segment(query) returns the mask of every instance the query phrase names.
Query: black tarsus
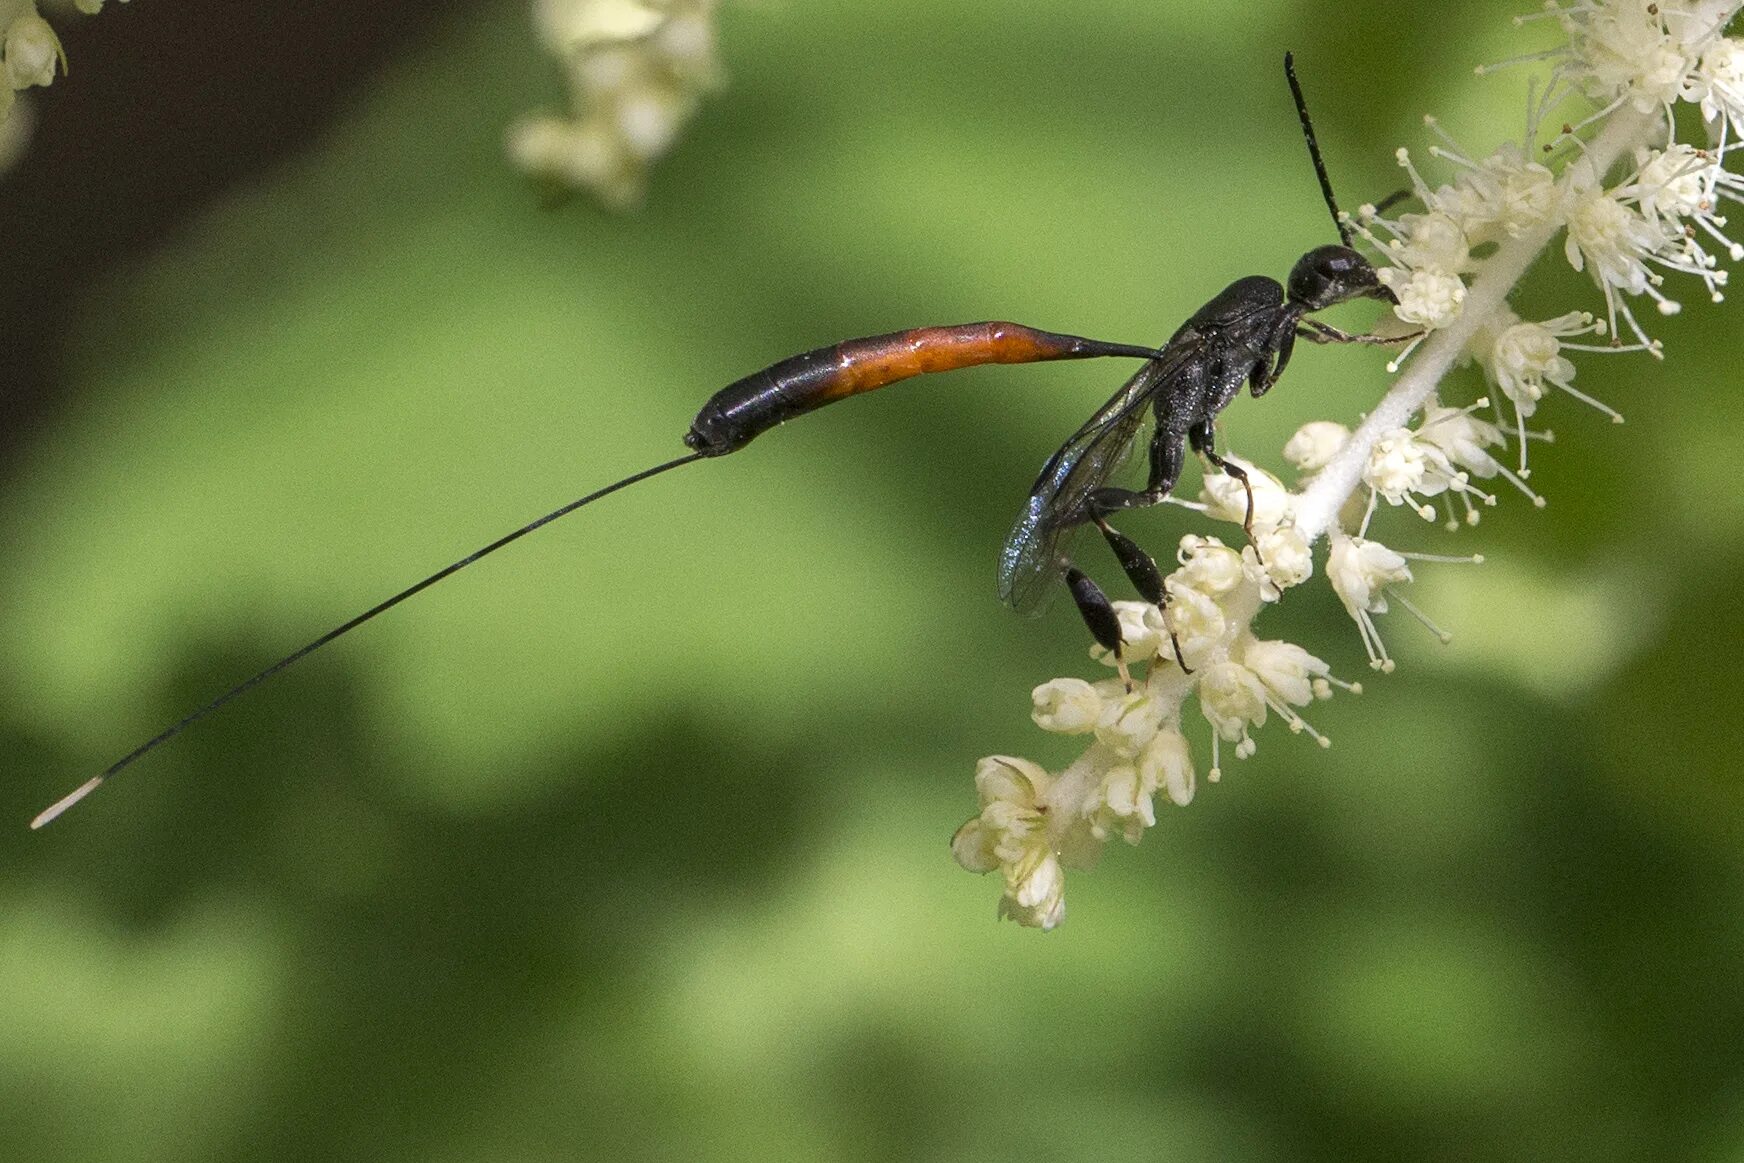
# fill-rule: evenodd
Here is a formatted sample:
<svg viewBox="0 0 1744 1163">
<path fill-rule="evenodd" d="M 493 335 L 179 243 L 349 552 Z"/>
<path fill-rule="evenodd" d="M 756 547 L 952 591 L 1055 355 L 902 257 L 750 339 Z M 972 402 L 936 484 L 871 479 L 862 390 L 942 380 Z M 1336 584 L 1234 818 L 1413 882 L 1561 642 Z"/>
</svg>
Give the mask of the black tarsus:
<svg viewBox="0 0 1744 1163">
<path fill-rule="evenodd" d="M 703 458 L 702 453 L 692 453 L 631 475 L 569 503 L 497 539 L 401 591 L 338 626 L 237 685 L 132 750 L 101 773 L 38 815 L 31 823 L 33 829 L 48 824 L 111 777 L 194 724 L 315 651 L 442 580 L 515 541 L 592 502 L 634 484 Z"/>
</svg>

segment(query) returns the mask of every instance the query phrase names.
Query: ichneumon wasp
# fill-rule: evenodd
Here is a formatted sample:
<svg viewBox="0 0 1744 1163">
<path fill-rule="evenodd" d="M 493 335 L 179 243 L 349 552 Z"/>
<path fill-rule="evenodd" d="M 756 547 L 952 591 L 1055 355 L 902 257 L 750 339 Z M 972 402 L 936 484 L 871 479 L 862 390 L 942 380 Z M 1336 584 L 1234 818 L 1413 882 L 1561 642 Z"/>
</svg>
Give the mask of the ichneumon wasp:
<svg viewBox="0 0 1744 1163">
<path fill-rule="evenodd" d="M 1160 605 L 1167 599 L 1156 562 L 1108 521 L 1116 512 L 1160 503 L 1176 485 L 1187 446 L 1248 488 L 1247 530 L 1252 535 L 1252 491 L 1243 469 L 1215 453 L 1213 420 L 1247 385 L 1256 398 L 1270 389 L 1287 367 L 1297 338 L 1317 343 L 1391 343 L 1410 338 L 1346 333 L 1307 316 L 1358 297 L 1395 301 L 1370 263 L 1352 248 L 1350 229 L 1339 213 L 1291 57 L 1285 54 L 1285 71 L 1322 193 L 1341 243 L 1314 248 L 1297 260 L 1284 285 L 1265 275 L 1240 277 L 1202 307 L 1160 348 L 1109 342 L 998 321 L 922 328 L 845 341 L 790 357 L 725 386 L 704 404 L 683 440 L 691 452 L 616 481 L 516 529 L 344 622 L 167 727 L 36 816 L 32 828 L 48 824 L 111 777 L 226 704 L 322 647 L 459 571 L 543 526 L 613 493 L 681 466 L 738 451 L 763 432 L 830 403 L 919 375 L 987 364 L 1109 357 L 1143 359 L 1142 366 L 1045 464 L 999 557 L 999 596 L 1020 611 L 1036 611 L 1057 580 L 1063 580 L 1093 637 L 1119 659 L 1122 633 L 1108 596 L 1067 555 L 1067 541 L 1087 525 L 1101 532 L 1133 586 L 1147 601 Z M 1148 412 L 1154 419 L 1146 487 L 1134 491 L 1109 484 L 1145 425 Z"/>
</svg>

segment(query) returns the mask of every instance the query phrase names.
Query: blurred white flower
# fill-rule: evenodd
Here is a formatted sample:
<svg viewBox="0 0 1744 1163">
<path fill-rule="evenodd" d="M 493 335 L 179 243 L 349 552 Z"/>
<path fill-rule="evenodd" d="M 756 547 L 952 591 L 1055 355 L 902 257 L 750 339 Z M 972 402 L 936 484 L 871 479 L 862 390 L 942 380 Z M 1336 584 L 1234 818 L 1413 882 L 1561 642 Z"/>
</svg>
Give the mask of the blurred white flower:
<svg viewBox="0 0 1744 1163">
<path fill-rule="evenodd" d="M 35 0 L 0 0 L 0 173 L 8 168 L 23 151 L 29 137 L 31 124 L 29 108 L 14 93 L 19 90 L 50 85 L 58 74 L 65 75 L 68 65 L 66 54 L 54 29 L 41 15 Z M 102 8 L 102 0 L 75 0 L 74 8 L 87 15 L 96 14 Z"/>
<path fill-rule="evenodd" d="M 622 209 L 636 205 L 644 195 L 649 166 L 669 150 L 707 92 L 722 83 L 714 30 L 715 0 L 535 0 L 535 21 L 547 50 L 564 65 L 572 106 L 566 115 L 539 114 L 526 117 L 510 128 L 506 147 L 513 163 L 528 173 L 592 192 L 609 206 Z"/>
</svg>

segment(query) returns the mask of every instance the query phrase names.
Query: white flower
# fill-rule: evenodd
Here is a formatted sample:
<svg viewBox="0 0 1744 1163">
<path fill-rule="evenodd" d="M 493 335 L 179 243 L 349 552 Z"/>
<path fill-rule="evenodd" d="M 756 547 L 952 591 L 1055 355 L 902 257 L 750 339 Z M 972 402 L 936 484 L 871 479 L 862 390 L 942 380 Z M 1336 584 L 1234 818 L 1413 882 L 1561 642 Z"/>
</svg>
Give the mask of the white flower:
<svg viewBox="0 0 1744 1163">
<path fill-rule="evenodd" d="M 1312 421 L 1300 427 L 1284 446 L 1283 454 L 1288 461 L 1304 473 L 1317 471 L 1329 463 L 1350 437 L 1350 429 L 1342 424 L 1330 421 Z"/>
<path fill-rule="evenodd" d="M 1462 221 L 1467 235 L 1474 243 L 1496 241 L 1504 237 L 1516 237 L 1525 230 L 1550 220 L 1556 212 L 1559 194 L 1554 173 L 1544 165 L 1526 158 L 1519 148 L 1510 144 L 1497 150 L 1466 175 L 1466 187 L 1472 192 L 1473 200 L 1467 203 Z"/>
<path fill-rule="evenodd" d="M 1463 273 L 1471 268 L 1470 246 L 1461 223 L 1442 210 L 1432 210 L 1427 213 L 1402 215 L 1394 228 L 1401 238 L 1389 247 L 1390 255 L 1404 265 L 1413 269 L 1427 268 L 1454 274 Z"/>
<path fill-rule="evenodd" d="M 1255 673 L 1239 663 L 1225 662 L 1206 669 L 1199 683 L 1198 696 L 1202 713 L 1223 741 L 1237 742 L 1236 755 L 1243 759 L 1253 752 L 1254 746 L 1249 733 L 1251 727 L 1264 726 L 1268 707 L 1265 689 Z"/>
<path fill-rule="evenodd" d="M 1505 325 L 1477 357 L 1487 376 L 1519 410 L 1522 416 L 1532 415 L 1548 384 L 1568 388 L 1576 373 L 1575 365 L 1561 353 L 1563 338 L 1604 331 L 1604 324 L 1585 312 L 1575 312 L 1540 322 L 1521 322 L 1509 312 L 1502 317 L 1517 320 Z"/>
<path fill-rule="evenodd" d="M 1426 519 L 1434 518 L 1434 509 L 1421 498 L 1437 496 L 1449 490 L 1464 492 L 1470 488 L 1466 474 L 1458 471 L 1441 448 L 1406 429 L 1398 428 L 1385 433 L 1374 442 L 1361 478 L 1375 493 L 1393 505 L 1408 505 Z"/>
<path fill-rule="evenodd" d="M 1060 785 L 1072 784 L 1082 791 L 1074 804 L 1059 803 L 1060 810 L 1072 810 L 1096 851 L 1113 834 L 1117 833 L 1130 844 L 1138 844 L 1145 829 L 1155 824 L 1153 799 L 1162 773 L 1160 766 L 1133 756 L 1121 756 L 1100 745 L 1092 747 L 1061 776 Z"/>
<path fill-rule="evenodd" d="M 1139 759 L 1138 767 L 1141 779 L 1152 787 L 1162 787 L 1172 802 L 1182 807 L 1190 803 L 1195 793 L 1196 780 L 1188 742 L 1178 729 L 1167 728 L 1158 731 Z"/>
<path fill-rule="evenodd" d="M 1093 731 L 1103 712 L 1103 701 L 1097 689 L 1088 682 L 1075 678 L 1057 678 L 1034 688 L 1032 695 L 1032 720 L 1044 730 L 1064 734 L 1084 734 Z"/>
<path fill-rule="evenodd" d="M 1393 312 L 1402 321 L 1433 330 L 1447 326 L 1461 314 L 1467 287 L 1458 275 L 1435 268 L 1382 267 L 1376 272 L 1381 282 L 1392 291 L 1399 301 Z"/>
<path fill-rule="evenodd" d="M 1573 76 L 1590 96 L 1602 103 L 1627 101 L 1643 114 L 1699 94 L 1699 87 L 1692 70 L 1706 41 L 1717 29 L 1696 20 L 1669 22 L 1665 13 L 1676 6 L 1651 0 L 1577 0 L 1565 8 L 1550 4 L 1569 38 L 1568 58 L 1561 70 Z"/>
<path fill-rule="evenodd" d="M 1705 88 L 1699 103 L 1710 132 L 1717 136 L 1728 123 L 1733 133 L 1744 132 L 1744 42 L 1731 38 L 1717 38 L 1704 52 L 1697 72 Z"/>
<path fill-rule="evenodd" d="M 1293 526 L 1285 525 L 1263 531 L 1255 538 L 1255 548 L 1248 553 L 1254 553 L 1263 564 L 1263 573 L 1278 592 L 1267 595 L 1269 599 L 1280 597 L 1282 591 L 1305 582 L 1313 574 L 1313 559 L 1311 549 L 1305 537 Z"/>
<path fill-rule="evenodd" d="M 1431 148 L 1433 156 L 1447 160 L 1461 169 L 1457 181 L 1432 190 L 1414 167 L 1407 149 L 1396 150 L 1396 159 L 1410 176 L 1415 194 L 1427 206 L 1457 227 L 1470 247 L 1517 236 L 1525 230 L 1551 219 L 1557 212 L 1560 198 L 1554 173 L 1511 142 L 1500 146 L 1481 162 L 1473 162 L 1448 138 L 1434 118 L 1425 118 L 1425 122 L 1447 145 Z M 1392 254 L 1392 243 L 1383 248 Z M 1464 270 L 1463 266 L 1445 269 Z"/>
<path fill-rule="evenodd" d="M 617 43 L 639 39 L 653 33 L 668 18 L 662 6 L 642 0 L 535 0 L 535 26 L 553 54 L 561 56 L 584 51 L 603 43 Z"/>
<path fill-rule="evenodd" d="M 650 165 L 669 149 L 698 106 L 702 94 L 720 83 L 713 28 L 715 0 L 539 0 L 535 16 L 546 47 L 564 65 L 573 109 L 569 117 L 532 116 L 511 127 L 506 140 L 510 161 L 531 174 L 590 189 L 610 205 L 624 209 L 640 201 Z"/>
<path fill-rule="evenodd" d="M 1274 696 L 1286 704 L 1303 707 L 1313 701 L 1315 680 L 1325 678 L 1330 672 L 1329 665 L 1299 646 L 1283 641 L 1250 640 L 1242 651 L 1242 662 Z"/>
<path fill-rule="evenodd" d="M 1336 593 L 1352 618 L 1356 621 L 1373 668 L 1388 672 L 1394 668 L 1380 639 L 1371 615 L 1387 612 L 1386 587 L 1413 580 L 1407 558 L 1374 541 L 1335 535 L 1332 540 L 1326 572 Z"/>
<path fill-rule="evenodd" d="M 1206 512 L 1211 518 L 1241 524 L 1247 517 L 1249 487 L 1252 495 L 1254 528 L 1279 525 L 1289 519 L 1293 497 L 1276 476 L 1239 458 L 1229 457 L 1230 461 L 1247 473 L 1247 485 L 1233 476 L 1225 473 L 1207 473 L 1202 480 L 1201 498 L 1207 506 Z"/>
<path fill-rule="evenodd" d="M 1591 277 L 1603 287 L 1620 289 L 1630 294 L 1642 294 L 1653 277 L 1646 264 L 1647 257 L 1666 243 L 1666 230 L 1599 185 L 1590 165 L 1578 161 L 1571 170 L 1568 234 L 1564 249 L 1567 259 L 1577 272 L 1591 268 Z"/>
<path fill-rule="evenodd" d="M 1010 917 L 1027 926 L 1051 929 L 1063 919 L 1063 868 L 1049 835 L 1045 795 L 1053 783 L 1045 770 L 1025 759 L 1003 756 L 984 757 L 977 768 L 976 783 L 982 811 L 963 825 L 952 839 L 952 854 L 965 869 L 975 872 L 1002 871 L 1006 889 L 1000 903 L 1000 915 Z"/>
<path fill-rule="evenodd" d="M 1229 631 L 1229 623 L 1222 609 L 1213 597 L 1178 579 L 1178 574 L 1171 574 L 1164 582 L 1170 600 L 1164 610 L 1165 618 L 1190 665 L 1197 658 L 1222 643 Z"/>
<path fill-rule="evenodd" d="M 1544 507 L 1545 499 L 1530 488 L 1523 477 L 1506 468 L 1489 453 L 1488 449 L 1505 445 L 1506 441 L 1501 429 L 1496 425 L 1476 418 L 1473 414 L 1477 409 L 1490 406 L 1486 398 L 1469 407 L 1456 409 L 1443 407 L 1432 397 L 1425 407 L 1424 417 L 1417 431 L 1418 439 L 1440 449 L 1451 463 L 1479 478 L 1486 480 L 1501 476 L 1539 507 Z M 1477 524 L 1477 514 L 1467 499 L 1467 523 Z M 1472 491 L 1469 487 L 1460 494 Z"/>
<path fill-rule="evenodd" d="M 1096 739 L 1115 754 L 1125 759 L 1133 759 L 1147 746 L 1158 730 L 1164 711 L 1144 685 L 1136 690 L 1106 704 L 1094 728 Z"/>
<path fill-rule="evenodd" d="M 1616 334 L 1617 318 L 1620 313 L 1643 345 L 1651 344 L 1627 306 L 1617 301 L 1616 291 L 1631 295 L 1650 294 L 1664 313 L 1674 313 L 1677 305 L 1656 290 L 1663 278 L 1648 269 L 1648 261 L 1679 240 L 1681 234 L 1661 221 L 1650 218 L 1601 185 L 1591 163 L 1584 157 L 1571 164 L 1566 174 L 1567 232 L 1564 248 L 1565 258 L 1576 271 L 1587 271 L 1606 297 L 1609 332 Z"/>
<path fill-rule="evenodd" d="M 1218 539 L 1187 534 L 1179 544 L 1177 558 L 1181 568 L 1169 576 L 1181 583 L 1213 598 L 1229 594 L 1244 582 L 1246 574 L 1241 554 L 1227 547 Z"/>
<path fill-rule="evenodd" d="M 1322 747 L 1330 747 L 1330 741 L 1310 726 L 1293 708 L 1307 705 L 1317 698 L 1331 697 L 1330 669 L 1327 663 L 1300 647 L 1284 641 L 1261 641 L 1248 636 L 1240 655 L 1242 664 L 1259 680 L 1269 706 L 1283 718 L 1293 733 L 1307 733 Z"/>
</svg>

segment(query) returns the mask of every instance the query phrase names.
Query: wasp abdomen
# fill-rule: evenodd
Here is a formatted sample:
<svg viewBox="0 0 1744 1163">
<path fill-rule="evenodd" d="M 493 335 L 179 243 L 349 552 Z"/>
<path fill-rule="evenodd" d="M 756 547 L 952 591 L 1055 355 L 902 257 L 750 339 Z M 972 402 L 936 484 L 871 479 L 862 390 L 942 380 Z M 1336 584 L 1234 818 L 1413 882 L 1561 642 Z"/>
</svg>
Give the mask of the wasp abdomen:
<svg viewBox="0 0 1744 1163">
<path fill-rule="evenodd" d="M 694 421 L 684 443 L 704 455 L 722 455 L 737 450 L 768 429 L 828 403 L 919 375 L 993 363 L 1022 363 L 1056 359 L 1122 355 L 1143 358 L 1155 353 L 1148 349 L 1044 331 L 1009 322 L 989 321 L 938 327 L 926 327 L 845 341 L 785 359 L 723 388 L 707 401 Z"/>
</svg>

